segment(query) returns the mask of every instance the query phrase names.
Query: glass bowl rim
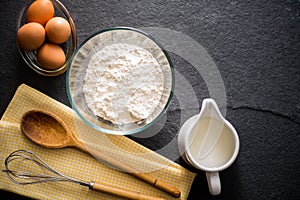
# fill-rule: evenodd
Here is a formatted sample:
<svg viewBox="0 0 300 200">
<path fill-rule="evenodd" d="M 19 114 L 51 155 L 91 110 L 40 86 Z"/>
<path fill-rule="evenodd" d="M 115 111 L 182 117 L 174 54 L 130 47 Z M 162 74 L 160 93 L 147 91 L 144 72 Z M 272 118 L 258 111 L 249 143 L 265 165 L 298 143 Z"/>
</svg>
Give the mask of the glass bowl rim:
<svg viewBox="0 0 300 200">
<path fill-rule="evenodd" d="M 83 121 L 91 127 L 101 132 L 114 135 L 131 135 L 142 131 L 148 128 L 161 118 L 162 116 L 167 110 L 174 94 L 175 82 L 175 76 L 173 64 L 170 58 L 170 57 L 164 47 L 155 39 L 152 36 L 145 32 L 141 30 L 135 28 L 129 27 L 112 27 L 103 29 L 100 30 L 95 32 L 90 35 L 82 42 L 81 43 L 74 52 L 70 60 L 66 75 L 66 85 L 67 95 L 72 108 Z M 132 31 L 145 36 L 154 42 L 160 49 L 164 55 L 168 62 L 170 68 L 171 76 L 171 86 L 169 96 L 167 101 L 160 113 L 149 123 L 146 124 L 141 127 L 128 131 L 127 130 L 125 134 L 124 133 L 122 134 L 122 131 L 118 131 L 106 129 L 99 126 L 95 125 L 87 120 L 80 112 L 74 102 L 71 93 L 69 86 L 69 78 L 71 66 L 75 58 L 75 57 L 83 46 L 91 39 L 102 33 L 104 33 L 110 31 L 116 31 L 118 30 L 123 30 Z"/>
</svg>

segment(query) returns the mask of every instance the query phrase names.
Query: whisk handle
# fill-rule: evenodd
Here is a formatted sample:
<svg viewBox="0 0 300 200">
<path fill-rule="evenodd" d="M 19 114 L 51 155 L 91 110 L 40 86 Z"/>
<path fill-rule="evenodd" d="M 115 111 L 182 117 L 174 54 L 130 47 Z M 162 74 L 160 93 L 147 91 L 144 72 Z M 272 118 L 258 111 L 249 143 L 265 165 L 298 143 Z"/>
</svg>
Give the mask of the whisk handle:
<svg viewBox="0 0 300 200">
<path fill-rule="evenodd" d="M 89 187 L 90 189 L 100 191 L 106 193 L 123 197 L 130 199 L 143 200 L 162 200 L 165 198 L 156 197 L 144 194 L 134 191 L 121 188 L 104 184 L 95 182 L 90 182 L 90 186 Z"/>
</svg>

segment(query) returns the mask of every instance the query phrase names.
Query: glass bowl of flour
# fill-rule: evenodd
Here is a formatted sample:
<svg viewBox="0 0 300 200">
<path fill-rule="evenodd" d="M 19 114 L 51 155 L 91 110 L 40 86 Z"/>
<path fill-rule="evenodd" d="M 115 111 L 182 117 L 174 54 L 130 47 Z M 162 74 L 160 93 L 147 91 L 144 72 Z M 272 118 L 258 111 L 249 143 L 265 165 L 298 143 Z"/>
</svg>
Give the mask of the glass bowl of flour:
<svg viewBox="0 0 300 200">
<path fill-rule="evenodd" d="M 158 43 L 148 34 L 137 29 L 125 27 L 117 27 L 99 31 L 88 37 L 75 51 L 71 59 L 67 73 L 67 89 L 68 97 L 73 108 L 82 120 L 92 127 L 104 133 L 119 135 L 127 135 L 140 132 L 149 127 L 159 119 L 166 111 L 173 95 L 174 83 L 174 72 L 172 64 L 169 57 L 163 47 Z"/>
</svg>

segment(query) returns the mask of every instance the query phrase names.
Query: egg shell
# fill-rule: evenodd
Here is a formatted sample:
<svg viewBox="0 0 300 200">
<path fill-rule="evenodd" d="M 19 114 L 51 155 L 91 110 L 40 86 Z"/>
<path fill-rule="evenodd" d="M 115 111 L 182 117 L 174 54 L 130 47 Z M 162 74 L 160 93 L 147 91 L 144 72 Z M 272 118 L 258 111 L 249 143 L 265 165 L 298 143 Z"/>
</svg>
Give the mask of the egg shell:
<svg viewBox="0 0 300 200">
<path fill-rule="evenodd" d="M 35 50 L 39 48 L 43 43 L 45 40 L 46 35 L 44 27 L 40 24 L 35 22 L 31 22 L 24 25 L 18 30 L 17 35 L 17 40 L 19 47 L 25 50 Z"/>
<path fill-rule="evenodd" d="M 63 50 L 59 45 L 50 43 L 45 43 L 38 49 L 37 54 L 37 59 L 41 66 L 45 69 L 51 70 L 55 70 L 61 67 L 65 62 L 66 58 L 65 54 Z"/>
<path fill-rule="evenodd" d="M 70 36 L 71 32 L 70 24 L 69 24 L 67 20 L 61 17 L 54 17 L 48 21 L 45 27 L 46 33 L 46 35 L 49 41 L 50 41 L 57 44 L 61 44 L 67 41 Z"/>
<path fill-rule="evenodd" d="M 49 0 L 36 0 L 29 6 L 26 12 L 26 21 L 29 22 L 36 22 L 42 24 L 40 25 L 45 25 L 49 19 L 53 18 L 55 13 L 53 3 Z"/>
</svg>

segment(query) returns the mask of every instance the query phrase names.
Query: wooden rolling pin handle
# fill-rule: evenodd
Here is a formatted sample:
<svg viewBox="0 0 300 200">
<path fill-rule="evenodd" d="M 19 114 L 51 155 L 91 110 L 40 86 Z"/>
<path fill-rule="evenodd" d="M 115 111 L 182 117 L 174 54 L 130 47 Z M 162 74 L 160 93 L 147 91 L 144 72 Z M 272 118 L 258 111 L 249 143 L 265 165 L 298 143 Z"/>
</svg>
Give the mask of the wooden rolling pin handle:
<svg viewBox="0 0 300 200">
<path fill-rule="evenodd" d="M 148 195 L 142 194 L 139 192 L 129 190 L 107 185 L 94 182 L 90 182 L 89 188 L 93 190 L 95 190 L 110 194 L 115 195 L 126 198 L 130 199 L 143 200 L 162 200 L 165 198 L 156 197 Z"/>
</svg>

